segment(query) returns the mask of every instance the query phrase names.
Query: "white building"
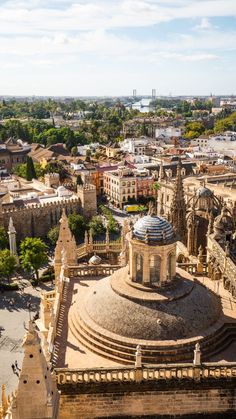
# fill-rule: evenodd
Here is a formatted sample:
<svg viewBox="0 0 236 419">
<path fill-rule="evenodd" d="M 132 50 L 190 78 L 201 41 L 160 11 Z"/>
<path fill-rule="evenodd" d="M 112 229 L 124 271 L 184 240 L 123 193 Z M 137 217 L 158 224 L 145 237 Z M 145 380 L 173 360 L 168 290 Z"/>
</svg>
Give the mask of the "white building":
<svg viewBox="0 0 236 419">
<path fill-rule="evenodd" d="M 208 148 L 208 146 L 209 138 L 207 137 L 201 136 L 199 137 L 191 140 L 191 141 L 190 145 L 194 147 L 201 147 L 199 148 L 204 149 Z"/>
<path fill-rule="evenodd" d="M 155 137 L 157 138 L 162 137 L 166 138 L 177 137 L 181 137 L 182 133 L 180 128 L 173 127 L 169 126 L 171 127 L 163 128 L 157 128 L 155 131 Z"/>
<path fill-rule="evenodd" d="M 143 136 L 139 138 L 126 138 L 120 145 L 121 150 L 125 152 L 140 155 L 144 155 L 145 153 L 146 148 L 148 145 L 149 144 L 153 143 L 153 139 L 148 137 Z"/>
</svg>

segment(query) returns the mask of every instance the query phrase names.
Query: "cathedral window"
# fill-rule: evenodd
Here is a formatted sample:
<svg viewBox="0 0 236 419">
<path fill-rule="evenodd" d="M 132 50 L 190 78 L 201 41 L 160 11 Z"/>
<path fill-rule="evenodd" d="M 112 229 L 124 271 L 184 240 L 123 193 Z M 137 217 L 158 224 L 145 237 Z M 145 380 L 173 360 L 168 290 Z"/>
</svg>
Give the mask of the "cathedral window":
<svg viewBox="0 0 236 419">
<path fill-rule="evenodd" d="M 143 256 L 139 254 L 136 254 L 135 258 L 136 268 L 136 281 L 138 282 L 142 282 L 143 278 Z"/>
<path fill-rule="evenodd" d="M 174 254 L 170 254 L 168 255 L 167 266 L 167 279 L 172 279 L 174 275 L 175 265 L 175 256 Z"/>
<path fill-rule="evenodd" d="M 161 263 L 161 257 L 157 255 L 151 255 L 150 260 L 150 281 L 151 283 L 155 283 L 160 281 Z"/>
</svg>

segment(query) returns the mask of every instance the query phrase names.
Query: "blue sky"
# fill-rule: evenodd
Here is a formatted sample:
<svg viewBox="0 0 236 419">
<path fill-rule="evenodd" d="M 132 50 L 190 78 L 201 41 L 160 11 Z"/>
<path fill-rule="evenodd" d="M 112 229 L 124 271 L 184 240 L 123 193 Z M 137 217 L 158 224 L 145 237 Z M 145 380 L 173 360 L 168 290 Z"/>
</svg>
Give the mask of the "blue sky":
<svg viewBox="0 0 236 419">
<path fill-rule="evenodd" d="M 139 94 L 149 94 L 152 88 L 156 88 L 158 94 L 186 95 L 217 94 L 236 94 L 235 72 L 236 62 L 236 0 L 55 0 L 0 0 L 0 94 L 23 95 L 66 95 L 75 96 L 98 95 L 129 95 L 135 87 Z"/>
</svg>

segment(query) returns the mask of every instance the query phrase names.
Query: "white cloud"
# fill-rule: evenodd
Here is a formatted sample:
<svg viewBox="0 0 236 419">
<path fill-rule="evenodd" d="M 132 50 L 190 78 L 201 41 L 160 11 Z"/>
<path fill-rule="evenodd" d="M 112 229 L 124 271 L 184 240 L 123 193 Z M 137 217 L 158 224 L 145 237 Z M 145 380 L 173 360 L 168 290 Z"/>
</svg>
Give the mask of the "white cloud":
<svg viewBox="0 0 236 419">
<path fill-rule="evenodd" d="M 68 31 L 121 28 L 130 27 L 145 27 L 162 22 L 185 18 L 202 18 L 202 24 L 206 26 L 208 23 L 207 18 L 218 16 L 236 16 L 236 0 L 191 0 L 186 1 L 182 0 L 165 1 L 137 0 L 91 0 L 86 2 L 76 1 L 52 1 L 48 2 L 40 0 L 23 1 L 7 1 L 0 6 L 0 32 L 6 34 L 18 33 L 25 34 L 36 34 L 61 30 Z"/>
<path fill-rule="evenodd" d="M 200 23 L 197 27 L 197 29 L 209 30 L 210 29 L 213 27 L 209 19 L 210 18 L 204 18 L 206 17 L 202 18 Z"/>
<path fill-rule="evenodd" d="M 77 66 L 80 75 L 84 72 L 85 78 L 95 68 L 102 68 L 100 76 L 108 83 L 109 74 L 108 67 L 114 75 L 117 66 L 129 68 L 131 78 L 135 67 L 145 68 L 148 73 L 150 64 L 154 66 L 170 64 L 174 71 L 175 63 L 183 68 L 186 62 L 190 62 L 186 67 L 194 64 L 215 61 L 222 63 L 222 52 L 227 53 L 236 49 L 236 31 L 230 30 L 221 31 L 212 24 L 212 17 L 217 16 L 236 16 L 236 0 L 73 0 L 8 0 L 0 3 L 0 62 L 5 64 L 0 66 L 0 70 L 21 67 L 32 69 L 32 74 L 29 79 L 37 75 L 37 68 L 42 70 L 44 74 L 54 66 L 58 78 L 64 79 L 63 70 L 72 71 Z M 167 37 L 150 36 L 141 40 L 136 34 L 139 27 L 148 28 L 155 24 L 163 22 L 172 22 L 177 19 L 193 19 L 199 22 L 194 31 L 180 33 L 167 32 Z M 133 28 L 132 38 L 126 28 Z"/>
<path fill-rule="evenodd" d="M 190 62 L 204 61 L 215 60 L 219 58 L 217 55 L 211 54 L 190 54 L 188 55 L 183 55 L 179 58 L 183 61 L 192 61 Z"/>
</svg>

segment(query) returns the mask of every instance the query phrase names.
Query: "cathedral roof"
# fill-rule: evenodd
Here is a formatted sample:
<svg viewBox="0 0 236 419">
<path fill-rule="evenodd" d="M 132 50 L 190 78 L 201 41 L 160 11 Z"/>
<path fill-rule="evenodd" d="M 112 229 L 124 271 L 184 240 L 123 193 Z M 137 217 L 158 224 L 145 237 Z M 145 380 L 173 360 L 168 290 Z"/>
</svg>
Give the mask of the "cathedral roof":
<svg viewBox="0 0 236 419">
<path fill-rule="evenodd" d="M 158 216 L 148 215 L 139 219 L 134 225 L 133 233 L 135 238 L 139 240 L 147 242 L 150 244 L 164 244 L 173 240 L 175 237 L 174 231 L 170 223 L 163 218 Z"/>
</svg>

